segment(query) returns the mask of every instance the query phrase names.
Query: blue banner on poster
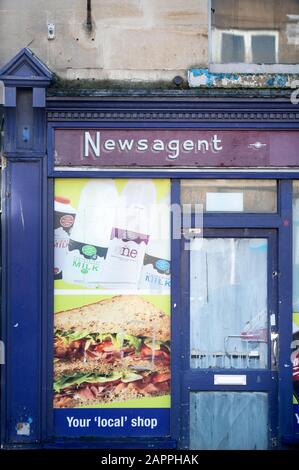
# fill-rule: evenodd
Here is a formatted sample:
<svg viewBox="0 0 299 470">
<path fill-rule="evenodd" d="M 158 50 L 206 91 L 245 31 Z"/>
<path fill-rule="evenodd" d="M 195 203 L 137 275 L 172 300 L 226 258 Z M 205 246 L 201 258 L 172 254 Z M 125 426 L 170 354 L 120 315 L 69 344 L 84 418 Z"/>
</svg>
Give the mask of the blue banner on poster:
<svg viewBox="0 0 299 470">
<path fill-rule="evenodd" d="M 293 404 L 294 410 L 294 427 L 295 433 L 299 434 L 299 404 L 295 404 L 294 406 Z"/>
<path fill-rule="evenodd" d="M 69 408 L 67 409 L 54 409 L 54 431 L 57 436 L 69 436 L 80 437 L 84 436 L 95 437 L 163 437 L 170 435 L 170 409 L 132 409 L 128 408 L 118 409 L 113 408 L 95 409 L 80 408 L 80 409 Z"/>
</svg>

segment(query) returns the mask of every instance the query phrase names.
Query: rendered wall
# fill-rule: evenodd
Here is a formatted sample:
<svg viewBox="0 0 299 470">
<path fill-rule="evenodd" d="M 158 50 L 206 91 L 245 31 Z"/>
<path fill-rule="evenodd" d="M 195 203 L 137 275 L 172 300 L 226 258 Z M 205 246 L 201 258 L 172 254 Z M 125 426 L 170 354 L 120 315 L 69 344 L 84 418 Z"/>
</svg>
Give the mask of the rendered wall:
<svg viewBox="0 0 299 470">
<path fill-rule="evenodd" d="M 87 17 L 87 0 L 1 0 L 0 5 L 0 68 L 23 47 L 27 46 L 59 76 L 68 79 L 104 79 L 144 81 L 171 80 L 176 74 L 186 77 L 187 69 L 193 67 L 208 67 L 208 0 L 91 0 L 91 29 L 86 25 Z M 48 23 L 55 23 L 55 39 L 48 40 Z"/>
</svg>

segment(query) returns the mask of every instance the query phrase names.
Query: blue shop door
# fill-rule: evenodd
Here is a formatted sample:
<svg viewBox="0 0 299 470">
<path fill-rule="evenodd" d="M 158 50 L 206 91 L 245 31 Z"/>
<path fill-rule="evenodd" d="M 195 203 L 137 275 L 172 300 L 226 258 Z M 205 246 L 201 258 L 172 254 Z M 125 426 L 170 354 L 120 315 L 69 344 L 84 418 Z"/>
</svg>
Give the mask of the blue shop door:
<svg viewBox="0 0 299 470">
<path fill-rule="evenodd" d="M 183 446 L 192 449 L 246 450 L 275 448 L 277 444 L 277 374 L 277 257 L 276 230 L 214 229 L 204 231 L 203 239 L 195 238 L 190 241 L 190 250 L 184 250 L 184 272 L 189 274 L 183 289 L 183 327 L 187 339 L 182 356 L 184 363 L 182 398 Z"/>
</svg>

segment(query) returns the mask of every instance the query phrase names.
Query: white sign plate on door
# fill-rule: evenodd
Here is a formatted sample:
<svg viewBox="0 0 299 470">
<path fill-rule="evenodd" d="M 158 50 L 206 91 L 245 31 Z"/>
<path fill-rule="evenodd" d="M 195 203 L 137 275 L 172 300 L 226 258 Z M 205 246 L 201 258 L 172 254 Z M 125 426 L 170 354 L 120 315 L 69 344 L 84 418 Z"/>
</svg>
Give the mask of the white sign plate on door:
<svg viewBox="0 0 299 470">
<path fill-rule="evenodd" d="M 247 383 L 247 376 L 245 375 L 219 375 L 215 374 L 214 377 L 214 385 L 246 385 Z"/>
<path fill-rule="evenodd" d="M 231 212 L 241 212 L 244 210 L 243 199 L 243 193 L 211 193 L 207 192 L 206 197 L 206 211 Z"/>
</svg>

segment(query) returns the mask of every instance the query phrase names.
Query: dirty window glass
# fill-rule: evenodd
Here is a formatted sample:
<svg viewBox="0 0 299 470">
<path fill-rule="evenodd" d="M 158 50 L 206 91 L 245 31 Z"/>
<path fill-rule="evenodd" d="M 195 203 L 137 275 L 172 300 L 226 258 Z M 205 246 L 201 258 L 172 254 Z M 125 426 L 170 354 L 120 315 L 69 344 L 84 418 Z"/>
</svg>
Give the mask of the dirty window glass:
<svg viewBox="0 0 299 470">
<path fill-rule="evenodd" d="M 190 392 L 190 448 L 196 450 L 260 450 L 267 449 L 268 445 L 268 397 L 266 393 L 260 392 L 232 392 L 223 391 L 219 392 Z"/>
<path fill-rule="evenodd" d="M 211 0 L 211 55 L 212 63 L 236 63 L 269 64 L 297 64 L 299 57 L 299 0 Z"/>
<path fill-rule="evenodd" d="M 191 368 L 252 369 L 267 368 L 268 335 L 267 316 L 267 255 L 268 247 L 266 239 L 258 238 L 204 238 L 200 249 L 193 250 L 192 244 L 196 241 L 191 241 L 190 278 L 190 364 Z"/>
<path fill-rule="evenodd" d="M 202 204 L 204 212 L 233 212 L 256 213 L 272 213 L 277 211 L 277 184 L 276 180 L 258 180 L 254 179 L 250 180 L 238 179 L 240 180 L 214 179 L 216 180 L 204 179 L 197 180 L 191 179 L 183 179 L 181 182 L 181 204 Z"/>
<path fill-rule="evenodd" d="M 236 34 L 223 33 L 222 38 L 222 48 L 221 52 L 224 63 L 239 62 L 243 62 L 245 57 L 245 53 L 244 38 Z"/>
<path fill-rule="evenodd" d="M 253 63 L 276 63 L 276 44 L 275 37 L 270 35 L 264 35 L 253 35 L 251 39 L 252 59 Z"/>
</svg>

